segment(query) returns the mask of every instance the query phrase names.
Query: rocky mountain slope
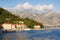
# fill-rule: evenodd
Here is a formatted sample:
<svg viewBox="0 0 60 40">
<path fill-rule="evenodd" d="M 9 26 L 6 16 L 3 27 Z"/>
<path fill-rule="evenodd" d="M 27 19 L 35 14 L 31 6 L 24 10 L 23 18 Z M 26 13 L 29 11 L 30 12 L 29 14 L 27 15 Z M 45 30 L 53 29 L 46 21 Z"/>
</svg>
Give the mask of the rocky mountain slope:
<svg viewBox="0 0 60 40">
<path fill-rule="evenodd" d="M 21 17 L 22 18 L 27 18 L 25 17 L 32 19 L 33 19 L 38 22 L 42 22 L 45 26 L 60 26 L 60 13 L 52 11 L 48 11 L 44 13 L 39 13 L 27 11 L 19 11 L 17 12 L 12 12 L 15 14 Z"/>
</svg>

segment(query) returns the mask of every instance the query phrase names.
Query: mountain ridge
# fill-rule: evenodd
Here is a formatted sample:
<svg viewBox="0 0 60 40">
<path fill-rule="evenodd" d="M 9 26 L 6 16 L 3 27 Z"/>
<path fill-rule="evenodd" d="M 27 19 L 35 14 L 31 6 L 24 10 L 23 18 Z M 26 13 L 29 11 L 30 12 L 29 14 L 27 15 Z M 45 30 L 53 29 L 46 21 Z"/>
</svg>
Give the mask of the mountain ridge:
<svg viewBox="0 0 60 40">
<path fill-rule="evenodd" d="M 38 22 L 40 22 L 44 24 L 46 26 L 60 26 L 59 23 L 60 25 L 60 20 L 59 22 L 60 18 L 60 15 L 59 17 L 60 13 L 52 11 L 48 11 L 44 13 L 34 13 L 36 12 L 32 13 L 34 12 L 24 11 L 20 11 L 18 12 L 14 12 L 16 13 L 12 12 L 15 14 L 21 17 L 22 18 L 26 18 L 26 17 L 34 20 Z"/>
</svg>

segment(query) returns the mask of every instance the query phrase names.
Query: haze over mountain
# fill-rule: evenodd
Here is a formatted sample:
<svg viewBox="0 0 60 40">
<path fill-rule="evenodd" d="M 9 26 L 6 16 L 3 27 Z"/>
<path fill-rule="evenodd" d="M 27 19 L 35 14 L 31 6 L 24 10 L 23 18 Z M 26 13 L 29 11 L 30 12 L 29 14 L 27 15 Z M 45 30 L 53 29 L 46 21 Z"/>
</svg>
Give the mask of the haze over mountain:
<svg viewBox="0 0 60 40">
<path fill-rule="evenodd" d="M 41 13 L 43 12 L 39 13 L 38 13 L 27 11 L 20 11 L 18 12 L 12 12 L 15 14 L 21 17 L 22 18 L 26 18 L 26 17 L 34 20 L 38 22 L 41 22 L 42 23 L 46 26 L 60 26 L 60 13 L 52 11 L 48 11 L 44 13 L 45 12 Z"/>
<path fill-rule="evenodd" d="M 19 4 L 14 7 L 10 8 L 4 8 L 10 11 L 19 11 L 26 10 L 35 11 L 33 12 L 37 11 L 48 10 L 50 10 L 54 8 L 54 5 L 52 4 L 45 4 L 43 5 L 39 4 L 33 5 L 27 2 L 23 4 Z"/>
<path fill-rule="evenodd" d="M 36 21 L 41 22 L 46 26 L 60 26 L 60 13 L 58 12 L 56 12 L 52 9 L 55 7 L 51 4 L 47 5 L 42 5 L 38 4 L 36 5 L 32 5 L 26 2 L 25 4 L 19 4 L 13 8 L 4 8 L 6 9 L 12 12 L 12 13 L 17 15 L 21 17 L 19 18 L 24 18 L 29 17 L 27 18 L 34 19 Z"/>
</svg>

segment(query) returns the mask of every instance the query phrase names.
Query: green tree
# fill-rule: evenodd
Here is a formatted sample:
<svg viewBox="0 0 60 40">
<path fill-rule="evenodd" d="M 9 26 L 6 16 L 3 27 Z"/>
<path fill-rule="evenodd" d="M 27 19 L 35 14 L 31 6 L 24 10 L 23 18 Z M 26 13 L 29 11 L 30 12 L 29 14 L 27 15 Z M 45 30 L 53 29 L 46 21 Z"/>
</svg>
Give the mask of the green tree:
<svg viewBox="0 0 60 40">
<path fill-rule="evenodd" d="M 4 29 L 2 28 L 4 27 L 0 26 L 0 30 Z"/>
<path fill-rule="evenodd" d="M 19 16 L 17 16 L 6 10 L 6 9 L 0 8 L 0 22 L 1 24 L 5 22 L 11 22 L 11 23 L 15 23 L 16 21 L 19 21 L 20 19 Z M 14 22 L 15 21 L 15 22 Z"/>
<path fill-rule="evenodd" d="M 36 26 L 37 24 L 41 26 L 40 28 L 44 28 L 43 24 L 33 20 L 28 18 L 26 18 L 25 17 L 24 22 L 27 26 L 29 28 L 33 28 L 35 24 Z"/>
</svg>

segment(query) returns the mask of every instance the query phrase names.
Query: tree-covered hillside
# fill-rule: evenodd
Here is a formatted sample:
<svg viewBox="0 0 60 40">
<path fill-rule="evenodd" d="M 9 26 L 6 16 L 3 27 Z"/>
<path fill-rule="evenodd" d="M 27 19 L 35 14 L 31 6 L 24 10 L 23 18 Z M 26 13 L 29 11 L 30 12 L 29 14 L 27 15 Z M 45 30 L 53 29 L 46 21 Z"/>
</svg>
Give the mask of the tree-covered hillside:
<svg viewBox="0 0 60 40">
<path fill-rule="evenodd" d="M 21 19 L 17 16 L 6 10 L 2 8 L 0 8 L 0 23 L 8 22 L 12 22 L 13 24 L 13 21 L 17 21 Z"/>
<path fill-rule="evenodd" d="M 20 17 L 15 15 L 8 11 L 2 8 L 0 8 L 0 24 L 3 24 L 4 22 L 17 23 L 20 21 L 24 21 L 24 25 L 25 24 L 28 26 L 26 27 L 33 28 L 33 26 L 38 24 L 42 26 L 40 27 L 43 28 L 43 27 L 42 23 L 38 23 L 38 22 L 28 18 L 20 18 Z"/>
</svg>

